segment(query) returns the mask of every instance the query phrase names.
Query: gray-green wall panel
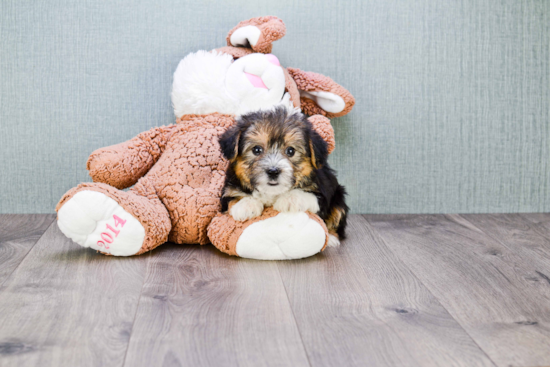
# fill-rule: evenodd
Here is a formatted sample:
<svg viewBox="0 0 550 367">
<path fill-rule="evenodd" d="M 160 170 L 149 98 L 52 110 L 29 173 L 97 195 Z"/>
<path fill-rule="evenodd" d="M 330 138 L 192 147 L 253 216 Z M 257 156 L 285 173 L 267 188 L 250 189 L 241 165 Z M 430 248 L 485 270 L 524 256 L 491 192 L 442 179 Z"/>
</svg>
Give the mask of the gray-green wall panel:
<svg viewBox="0 0 550 367">
<path fill-rule="evenodd" d="M 355 213 L 531 212 L 550 211 L 550 1 L 495 1 L 387 0 L 327 1 L 172 1 L 4 1 L 0 1 L 0 213 L 51 213 L 63 193 L 80 182 L 89 180 L 85 167 L 87 156 L 96 148 L 124 141 L 149 128 L 174 123 L 169 96 L 172 75 L 179 60 L 189 52 L 224 46 L 226 32 L 241 20 L 260 15 L 276 14 L 287 24 L 287 36 L 275 44 L 274 52 L 284 65 L 324 73 L 348 88 L 357 98 L 356 108 L 348 116 L 333 120 L 338 145 L 330 160 L 349 192 L 349 203 Z"/>
</svg>

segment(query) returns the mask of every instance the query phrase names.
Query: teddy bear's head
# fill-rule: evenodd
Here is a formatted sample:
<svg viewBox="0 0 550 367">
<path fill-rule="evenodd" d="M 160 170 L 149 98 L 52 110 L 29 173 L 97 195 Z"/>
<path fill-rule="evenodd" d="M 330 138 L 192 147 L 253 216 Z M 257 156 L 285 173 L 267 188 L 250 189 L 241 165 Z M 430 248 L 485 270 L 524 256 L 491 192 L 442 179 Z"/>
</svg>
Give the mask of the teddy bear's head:
<svg viewBox="0 0 550 367">
<path fill-rule="evenodd" d="M 284 22 L 275 17 L 260 17 L 239 23 L 227 36 L 228 46 L 210 52 L 200 51 L 187 55 L 179 64 L 174 74 L 172 94 L 172 102 L 177 118 L 190 114 L 202 114 L 219 113 L 233 115 L 239 115 L 263 109 L 270 109 L 281 105 L 289 109 L 299 110 L 309 115 L 322 115 L 328 117 L 338 117 L 347 114 L 352 108 L 355 102 L 353 96 L 344 88 L 325 76 L 311 72 L 305 72 L 295 68 L 283 68 L 275 55 L 271 54 L 271 42 L 282 37 L 285 32 Z"/>
</svg>

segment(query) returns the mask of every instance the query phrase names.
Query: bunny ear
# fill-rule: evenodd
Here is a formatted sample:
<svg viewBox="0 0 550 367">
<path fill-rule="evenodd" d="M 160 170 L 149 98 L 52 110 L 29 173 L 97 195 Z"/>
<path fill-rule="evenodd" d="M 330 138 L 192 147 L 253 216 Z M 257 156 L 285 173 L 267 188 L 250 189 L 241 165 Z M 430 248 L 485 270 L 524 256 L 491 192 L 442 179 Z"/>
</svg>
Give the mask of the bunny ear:
<svg viewBox="0 0 550 367">
<path fill-rule="evenodd" d="M 301 107 L 304 113 L 311 115 L 318 114 L 329 117 L 339 117 L 348 114 L 355 104 L 355 100 L 351 93 L 328 77 L 314 72 L 305 72 L 299 69 L 289 67 L 287 70 L 295 82 L 300 93 Z"/>
<path fill-rule="evenodd" d="M 227 45 L 230 46 L 245 47 L 250 48 L 256 52 L 261 53 L 270 53 L 272 49 L 272 42 L 276 41 L 284 36 L 286 32 L 286 27 L 280 19 L 274 16 L 266 16 L 264 17 L 260 17 L 252 18 L 248 20 L 240 22 L 237 26 L 230 31 L 227 37 Z"/>
</svg>

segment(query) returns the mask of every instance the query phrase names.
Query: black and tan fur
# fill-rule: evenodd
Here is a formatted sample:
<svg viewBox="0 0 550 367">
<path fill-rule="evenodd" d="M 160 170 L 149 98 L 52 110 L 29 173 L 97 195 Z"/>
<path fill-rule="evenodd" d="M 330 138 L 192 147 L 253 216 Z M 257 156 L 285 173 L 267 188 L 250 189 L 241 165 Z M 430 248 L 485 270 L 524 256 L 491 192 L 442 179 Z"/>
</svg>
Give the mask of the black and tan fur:
<svg viewBox="0 0 550 367">
<path fill-rule="evenodd" d="M 316 195 L 320 210 L 317 214 L 324 220 L 330 233 L 341 239 L 345 237 L 345 232 L 348 207 L 345 202 L 346 189 L 338 183 L 335 173 L 327 163 L 328 153 L 326 143 L 302 113 L 289 113 L 283 108 L 278 108 L 273 111 L 261 111 L 241 116 L 236 126 L 228 130 L 219 140 L 224 155 L 230 162 L 226 177 L 224 191 L 221 201 L 223 212 L 227 211 L 232 205 L 244 197 L 252 195 L 266 167 L 262 162 L 262 155 L 253 154 L 253 150 L 259 146 L 263 148 L 263 153 L 277 151 L 289 161 L 292 167 L 292 175 L 289 189 L 299 189 Z M 292 157 L 285 153 L 290 146 L 296 151 Z"/>
</svg>

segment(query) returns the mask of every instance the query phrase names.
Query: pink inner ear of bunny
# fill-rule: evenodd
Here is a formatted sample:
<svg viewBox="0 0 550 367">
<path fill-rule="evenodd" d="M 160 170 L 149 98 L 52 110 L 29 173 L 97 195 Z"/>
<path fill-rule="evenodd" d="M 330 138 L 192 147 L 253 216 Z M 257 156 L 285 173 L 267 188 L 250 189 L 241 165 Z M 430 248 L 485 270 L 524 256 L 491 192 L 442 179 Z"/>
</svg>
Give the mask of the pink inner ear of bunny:
<svg viewBox="0 0 550 367">
<path fill-rule="evenodd" d="M 348 114 L 355 104 L 355 100 L 351 93 L 328 77 L 314 72 L 306 72 L 296 68 L 287 68 L 289 74 L 296 83 L 298 90 L 304 92 L 300 98 L 302 111 L 309 115 L 313 115 L 318 114 L 329 117 L 339 117 Z M 344 108 L 339 112 L 329 112 L 320 107 L 312 98 L 316 98 L 312 92 L 327 92 L 333 94 L 335 101 L 341 98 L 344 103 Z"/>
<path fill-rule="evenodd" d="M 260 35 L 255 45 L 249 45 L 255 52 L 264 53 L 271 53 L 272 47 L 272 42 L 276 41 L 284 36 L 286 32 L 286 27 L 282 20 L 274 16 L 265 16 L 263 17 L 258 17 L 247 20 L 241 22 L 229 32 L 226 38 L 228 46 L 232 46 L 231 41 L 231 35 L 238 29 L 247 26 L 252 26 L 257 27 L 260 31 Z"/>
<path fill-rule="evenodd" d="M 318 115 L 313 115 L 308 118 L 308 120 L 312 125 L 314 129 L 323 139 L 327 144 L 328 153 L 330 154 L 334 151 L 335 147 L 335 141 L 334 130 L 331 124 L 329 119 L 324 116 Z"/>
</svg>

